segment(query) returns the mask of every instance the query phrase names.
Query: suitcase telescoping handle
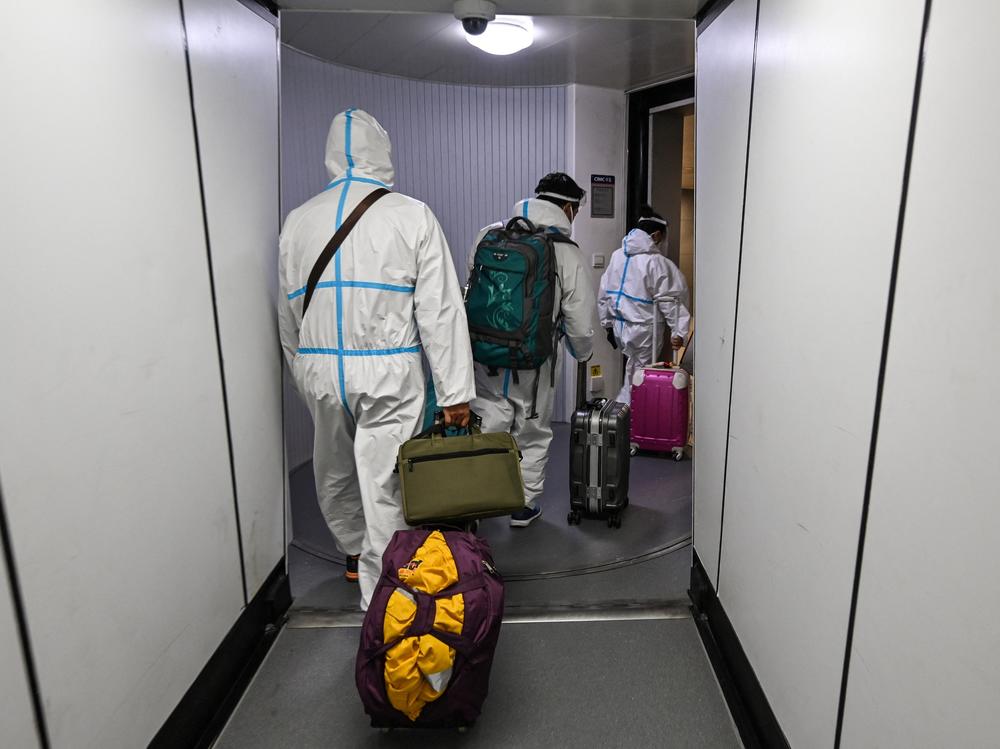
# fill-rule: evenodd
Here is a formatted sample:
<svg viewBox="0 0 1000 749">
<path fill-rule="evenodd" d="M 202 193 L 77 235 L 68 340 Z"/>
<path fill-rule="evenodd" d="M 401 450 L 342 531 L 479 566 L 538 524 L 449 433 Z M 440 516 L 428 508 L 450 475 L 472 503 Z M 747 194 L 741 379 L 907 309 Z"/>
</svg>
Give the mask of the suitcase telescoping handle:
<svg viewBox="0 0 1000 749">
<path fill-rule="evenodd" d="M 680 349 L 673 351 L 673 360 L 675 368 L 681 368 L 689 348 L 693 340 L 694 334 L 694 326 L 692 322 L 688 337 Z"/>
<path fill-rule="evenodd" d="M 576 402 L 577 410 L 581 410 L 587 402 L 587 372 L 588 362 L 577 362 Z"/>
<path fill-rule="evenodd" d="M 671 366 L 674 368 L 681 368 L 688 349 L 693 339 L 694 333 L 694 326 L 692 322 L 688 337 L 680 349 L 674 350 L 672 347 L 672 342 L 667 343 L 671 353 Z M 653 320 L 653 338 L 652 357 L 651 366 L 657 365 L 659 346 L 662 342 L 658 339 L 658 320 L 659 316 L 658 311 L 654 309 Z M 671 331 L 672 335 L 675 331 Z"/>
<path fill-rule="evenodd" d="M 649 366 L 654 366 L 658 363 L 661 343 L 660 336 L 658 329 L 658 322 L 660 314 L 658 307 L 654 304 L 652 318 L 652 335 L 651 358 Z"/>
</svg>

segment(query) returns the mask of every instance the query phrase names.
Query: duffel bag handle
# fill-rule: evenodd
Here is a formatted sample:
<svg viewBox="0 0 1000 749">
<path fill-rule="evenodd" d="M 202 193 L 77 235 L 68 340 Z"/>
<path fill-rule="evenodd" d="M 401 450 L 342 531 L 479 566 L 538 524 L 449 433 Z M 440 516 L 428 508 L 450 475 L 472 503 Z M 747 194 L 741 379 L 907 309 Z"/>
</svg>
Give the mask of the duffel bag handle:
<svg viewBox="0 0 1000 749">
<path fill-rule="evenodd" d="M 468 427 L 446 427 L 444 423 L 444 411 L 439 411 L 435 413 L 434 420 L 433 431 L 444 436 L 457 436 L 481 433 L 482 419 L 478 414 L 470 410 L 469 424 Z"/>
<path fill-rule="evenodd" d="M 414 438 L 424 438 L 434 436 L 438 436 L 447 437 L 481 433 L 482 418 L 473 411 L 470 411 L 470 417 L 469 426 L 465 428 L 453 427 L 446 427 L 444 423 L 444 415 L 443 411 L 436 411 L 432 425 Z"/>
</svg>

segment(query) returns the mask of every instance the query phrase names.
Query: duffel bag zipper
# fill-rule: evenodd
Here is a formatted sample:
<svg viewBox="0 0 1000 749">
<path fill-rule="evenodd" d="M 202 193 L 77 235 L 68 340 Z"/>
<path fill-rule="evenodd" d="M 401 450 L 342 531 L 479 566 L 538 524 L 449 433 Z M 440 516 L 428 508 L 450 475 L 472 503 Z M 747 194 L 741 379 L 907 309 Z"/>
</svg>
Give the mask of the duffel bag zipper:
<svg viewBox="0 0 1000 749">
<path fill-rule="evenodd" d="M 484 448 L 484 449 L 455 452 L 444 455 L 437 455 L 423 456 L 407 459 L 408 469 L 411 473 L 415 463 L 446 460 L 494 454 L 507 454 L 511 450 L 504 448 Z"/>
</svg>

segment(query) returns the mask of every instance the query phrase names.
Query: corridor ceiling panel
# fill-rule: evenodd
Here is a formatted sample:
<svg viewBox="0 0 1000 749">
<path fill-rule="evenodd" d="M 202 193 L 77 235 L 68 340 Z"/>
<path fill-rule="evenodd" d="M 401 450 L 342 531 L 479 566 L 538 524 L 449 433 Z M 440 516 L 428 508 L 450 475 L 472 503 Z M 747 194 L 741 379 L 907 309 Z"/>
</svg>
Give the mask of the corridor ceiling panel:
<svg viewBox="0 0 1000 749">
<path fill-rule="evenodd" d="M 531 86 L 576 83 L 626 90 L 693 71 L 695 31 L 693 20 L 648 20 L 554 16 L 534 16 L 535 40 L 531 48 L 510 56 L 492 56 L 468 44 L 460 23 L 449 13 L 281 12 L 281 40 L 289 46 L 329 62 L 379 73 L 445 83 L 503 86 Z"/>
<path fill-rule="evenodd" d="M 666 19 L 693 19 L 698 11 L 708 4 L 709 0 L 496 0 L 497 12 L 501 14 L 565 16 L 584 16 L 598 18 Z M 410 13 L 452 13 L 454 0 L 278 0 L 277 4 L 284 10 L 351 11 Z"/>
</svg>

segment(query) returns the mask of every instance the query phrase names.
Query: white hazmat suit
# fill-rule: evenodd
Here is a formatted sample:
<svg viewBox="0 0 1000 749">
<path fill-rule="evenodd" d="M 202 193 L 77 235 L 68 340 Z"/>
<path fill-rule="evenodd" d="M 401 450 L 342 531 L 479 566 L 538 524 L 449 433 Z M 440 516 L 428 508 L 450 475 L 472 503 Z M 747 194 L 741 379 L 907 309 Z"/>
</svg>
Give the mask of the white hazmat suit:
<svg viewBox="0 0 1000 749">
<path fill-rule="evenodd" d="M 475 396 L 470 344 L 461 291 L 443 232 L 428 206 L 396 192 L 382 197 L 360 219 L 322 275 L 303 321 L 302 306 L 306 282 L 317 258 L 339 226 L 366 195 L 381 186 L 391 186 L 394 178 L 389 137 L 376 120 L 364 111 L 352 109 L 334 117 L 326 146 L 326 165 L 332 181 L 323 192 L 288 214 L 280 240 L 279 277 L 280 281 L 279 322 L 281 341 L 297 387 L 309 406 L 315 424 L 314 467 L 319 505 L 341 552 L 358 555 L 362 606 L 366 609 L 381 571 L 381 556 L 395 530 L 407 527 L 403 519 L 398 480 L 393 471 L 399 446 L 419 432 L 423 422 L 426 386 L 421 356 L 428 361 L 439 406 L 467 403 Z"/>
<path fill-rule="evenodd" d="M 636 368 L 650 364 L 660 352 L 653 349 L 659 347 L 665 332 L 664 320 L 674 336 L 687 338 L 690 330 L 689 293 L 687 284 L 677 265 L 661 254 L 648 232 L 634 228 L 623 240 L 622 247 L 615 251 L 602 278 L 598 305 L 600 321 L 603 327 L 612 328 L 620 349 L 627 358 L 624 386 L 617 397 L 618 402 L 630 404 L 632 378 Z M 654 314 L 656 323 L 658 341 L 654 341 Z"/>
<path fill-rule="evenodd" d="M 534 392 L 536 372 L 523 370 L 518 372 L 518 382 L 514 383 L 513 370 L 498 368 L 496 375 L 491 376 L 489 368 L 477 362 L 475 366 L 476 397 L 471 409 L 483 418 L 483 432 L 510 432 L 514 437 L 522 454 L 521 468 L 525 487 L 526 507 L 534 509 L 544 486 L 545 472 L 552 435 L 551 422 L 553 406 L 552 366 L 558 374 L 559 346 L 538 374 L 537 396 Z M 591 358 L 594 318 L 594 297 L 589 274 L 577 246 L 557 241 L 554 245 L 557 275 L 554 299 L 554 319 L 558 329 L 562 331 L 569 351 L 579 362 Z M 567 235 L 571 232 L 570 222 L 563 210 L 551 202 L 533 198 L 517 202 L 513 208 L 513 215 L 526 217 L 538 227 L 553 227 Z M 470 274 L 473 266 L 476 246 L 489 230 L 502 224 L 495 224 L 480 231 L 469 255 Z M 537 416 L 531 420 L 533 394 Z"/>
</svg>

